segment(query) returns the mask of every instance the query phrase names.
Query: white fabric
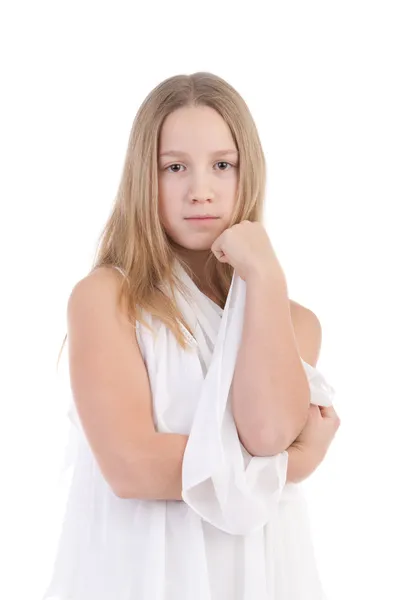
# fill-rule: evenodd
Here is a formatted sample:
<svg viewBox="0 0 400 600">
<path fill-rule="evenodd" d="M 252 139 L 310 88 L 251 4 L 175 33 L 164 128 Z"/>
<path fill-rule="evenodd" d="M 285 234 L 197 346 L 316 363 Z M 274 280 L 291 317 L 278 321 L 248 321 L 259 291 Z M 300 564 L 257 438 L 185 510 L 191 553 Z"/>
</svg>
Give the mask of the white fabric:
<svg viewBox="0 0 400 600">
<path fill-rule="evenodd" d="M 148 371 L 152 393 L 156 431 L 190 435 L 183 460 L 183 501 L 123 499 L 117 497 L 103 478 L 83 432 L 74 403 L 70 403 L 71 435 L 66 464 L 74 467 L 67 506 L 51 581 L 43 600 L 320 600 L 326 599 L 320 583 L 311 539 L 306 502 L 300 484 L 285 484 L 288 454 L 284 452 L 272 457 L 252 457 L 240 442 L 232 415 L 229 394 L 241 334 L 246 290 L 245 282 L 234 274 L 224 311 L 199 290 L 181 267 L 177 265 L 180 276 L 187 286 L 188 296 L 178 295 L 179 305 L 194 333 L 194 338 L 182 328 L 192 348 L 183 352 L 170 330 L 157 320 L 146 314 L 147 321 L 158 331 L 156 337 L 138 322 L 137 339 Z M 311 402 L 326 406 L 331 404 L 335 391 L 316 368 L 302 361 L 310 384 Z"/>
</svg>

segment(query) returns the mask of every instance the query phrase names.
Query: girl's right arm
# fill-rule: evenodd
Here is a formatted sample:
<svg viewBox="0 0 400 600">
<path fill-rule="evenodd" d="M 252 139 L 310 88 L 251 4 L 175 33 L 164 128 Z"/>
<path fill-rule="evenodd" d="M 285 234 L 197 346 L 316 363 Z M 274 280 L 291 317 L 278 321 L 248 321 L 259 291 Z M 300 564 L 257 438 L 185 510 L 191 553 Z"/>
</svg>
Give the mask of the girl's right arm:
<svg viewBox="0 0 400 600">
<path fill-rule="evenodd" d="M 121 274 L 113 268 L 101 267 L 77 283 L 70 295 L 67 312 L 70 383 L 73 397 L 86 437 L 104 478 L 118 497 L 125 498 L 172 500 L 182 500 L 182 464 L 188 435 L 159 433 L 155 429 L 152 412 L 151 390 L 147 372 L 136 338 L 135 331 L 127 317 L 126 307 L 119 309 L 117 303 Z M 305 474 L 305 457 L 289 447 L 288 481 L 298 481 Z"/>
<path fill-rule="evenodd" d="M 122 498 L 137 498 L 181 500 L 183 458 L 188 436 L 177 434 L 166 434 L 156 432 L 153 420 L 151 394 L 147 371 L 136 338 L 135 331 L 128 319 L 125 304 L 120 311 L 117 304 L 121 275 L 117 270 L 106 267 L 100 267 L 76 284 L 68 300 L 67 315 L 70 382 L 72 394 L 85 435 L 101 471 L 104 477 L 116 495 Z"/>
</svg>

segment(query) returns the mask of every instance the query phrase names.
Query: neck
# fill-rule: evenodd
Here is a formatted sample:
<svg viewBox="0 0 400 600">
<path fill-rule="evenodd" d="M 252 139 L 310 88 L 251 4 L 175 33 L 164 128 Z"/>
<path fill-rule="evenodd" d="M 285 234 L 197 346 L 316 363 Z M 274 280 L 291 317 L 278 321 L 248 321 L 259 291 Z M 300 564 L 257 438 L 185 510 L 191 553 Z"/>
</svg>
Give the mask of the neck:
<svg viewBox="0 0 400 600">
<path fill-rule="evenodd" d="M 198 251 L 189 250 L 185 248 L 176 246 L 175 249 L 176 255 L 180 258 L 189 266 L 193 273 L 193 278 L 191 273 L 189 273 L 195 284 L 201 291 L 215 302 L 222 308 L 224 308 L 224 302 L 221 303 L 221 299 L 216 296 L 210 288 L 206 285 L 205 272 L 205 266 L 210 254 L 210 250 Z"/>
<path fill-rule="evenodd" d="M 210 254 L 210 250 L 205 250 L 199 251 L 189 250 L 185 248 L 179 247 L 177 251 L 178 256 L 188 265 L 193 272 L 197 281 L 195 282 L 200 286 L 205 286 L 205 267 L 207 259 Z"/>
</svg>

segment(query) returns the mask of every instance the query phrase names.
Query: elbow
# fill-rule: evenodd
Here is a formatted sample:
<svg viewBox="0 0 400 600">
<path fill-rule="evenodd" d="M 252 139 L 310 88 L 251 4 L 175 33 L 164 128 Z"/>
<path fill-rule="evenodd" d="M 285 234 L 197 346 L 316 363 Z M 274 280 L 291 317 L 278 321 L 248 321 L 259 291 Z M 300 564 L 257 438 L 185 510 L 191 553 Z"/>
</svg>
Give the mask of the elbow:
<svg viewBox="0 0 400 600">
<path fill-rule="evenodd" d="M 142 499 L 145 497 L 139 491 L 138 486 L 132 486 L 132 484 L 128 485 L 127 482 L 121 483 L 121 481 L 118 485 L 114 484 L 112 487 L 113 492 L 118 498 L 125 499 Z"/>
<path fill-rule="evenodd" d="M 124 461 L 117 461 L 117 464 L 113 464 L 113 468 L 103 469 L 101 469 L 105 480 L 107 481 L 109 487 L 115 496 L 122 499 L 127 499 L 140 498 L 139 487 L 140 489 L 140 479 L 138 476 L 138 468 L 134 469 Z"/>
<path fill-rule="evenodd" d="M 127 464 L 124 469 L 114 481 L 112 488 L 115 495 L 122 499 L 127 499 L 146 500 L 157 499 L 157 478 L 154 477 L 148 463 L 140 462 L 135 464 Z"/>
<path fill-rule="evenodd" d="M 287 450 L 299 436 L 305 425 L 308 417 L 308 408 L 306 416 L 298 419 L 294 422 L 292 421 L 285 429 L 281 430 L 276 427 L 271 430 L 271 428 L 267 427 L 259 432 L 258 435 L 253 438 L 253 455 L 258 456 L 274 456 Z"/>
<path fill-rule="evenodd" d="M 114 480 L 113 491 L 116 496 L 122 499 L 150 499 L 148 487 L 149 482 L 147 478 L 143 477 L 143 474 L 140 468 L 136 467 L 130 471 L 128 470 L 118 478 Z"/>
<path fill-rule="evenodd" d="M 275 435 L 267 434 L 263 436 L 260 442 L 259 452 L 260 450 L 260 456 L 274 456 L 280 454 L 286 450 L 292 444 L 288 442 L 287 436 L 283 435 Z"/>
<path fill-rule="evenodd" d="M 118 483 L 114 483 L 112 487 L 112 490 L 116 497 L 123 499 L 128 499 L 133 497 L 132 492 L 132 490 L 128 490 L 128 487 L 120 482 Z"/>
<path fill-rule="evenodd" d="M 274 456 L 286 450 L 288 446 L 283 436 L 278 434 L 276 430 L 275 431 L 261 432 L 258 436 L 254 441 L 253 448 L 253 452 L 254 456 L 266 457 L 267 456 Z"/>
<path fill-rule="evenodd" d="M 123 499 L 134 498 L 133 492 L 130 485 L 128 488 L 127 482 L 120 479 L 116 479 L 115 477 L 109 478 L 111 477 L 105 477 L 110 489 L 115 496 L 119 498 Z"/>
<path fill-rule="evenodd" d="M 283 451 L 282 444 L 282 438 L 277 435 L 277 431 L 264 431 L 259 430 L 245 433 L 241 431 L 239 436 L 241 442 L 247 451 L 253 456 L 260 457 L 273 456 Z"/>
<path fill-rule="evenodd" d="M 137 497 L 132 494 L 133 493 L 128 493 L 127 489 L 125 488 L 114 488 L 113 491 L 116 497 L 120 498 L 121 499 L 132 499 Z"/>
</svg>

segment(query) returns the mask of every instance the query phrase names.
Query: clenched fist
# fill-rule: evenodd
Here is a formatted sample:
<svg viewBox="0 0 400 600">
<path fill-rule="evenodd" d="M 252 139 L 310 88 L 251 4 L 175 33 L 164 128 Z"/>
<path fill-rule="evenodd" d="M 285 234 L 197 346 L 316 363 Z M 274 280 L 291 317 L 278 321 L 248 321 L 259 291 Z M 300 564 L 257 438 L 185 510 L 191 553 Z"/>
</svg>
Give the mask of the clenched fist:
<svg viewBox="0 0 400 600">
<path fill-rule="evenodd" d="M 268 235 L 263 225 L 259 222 L 251 222 L 246 220 L 227 229 L 216 239 L 212 245 L 211 250 L 219 261 L 225 263 L 229 263 L 244 281 L 255 274 L 257 276 L 261 274 L 272 275 L 286 282 L 284 273 L 273 249 Z"/>
</svg>

